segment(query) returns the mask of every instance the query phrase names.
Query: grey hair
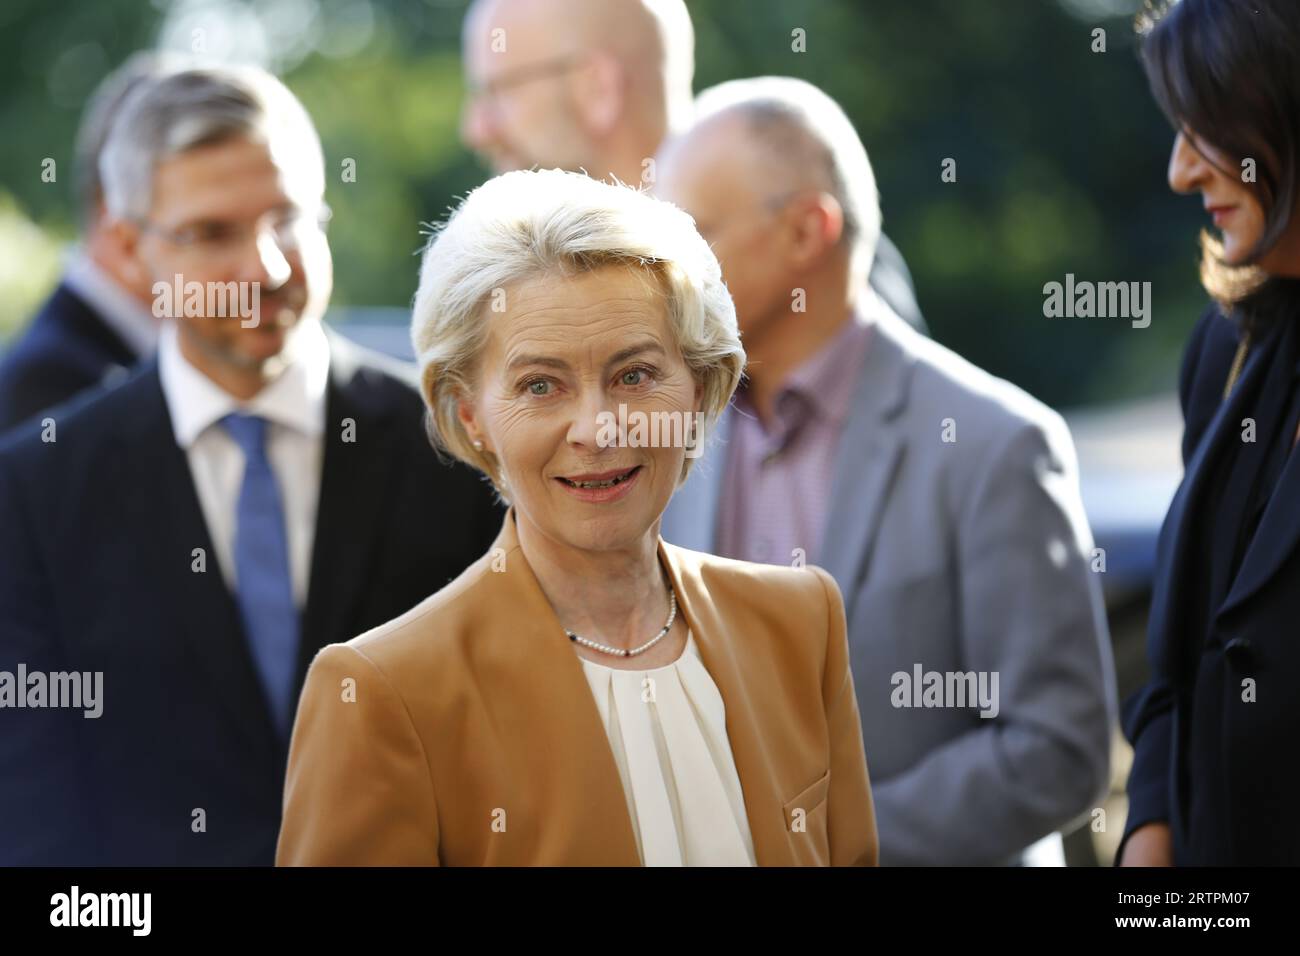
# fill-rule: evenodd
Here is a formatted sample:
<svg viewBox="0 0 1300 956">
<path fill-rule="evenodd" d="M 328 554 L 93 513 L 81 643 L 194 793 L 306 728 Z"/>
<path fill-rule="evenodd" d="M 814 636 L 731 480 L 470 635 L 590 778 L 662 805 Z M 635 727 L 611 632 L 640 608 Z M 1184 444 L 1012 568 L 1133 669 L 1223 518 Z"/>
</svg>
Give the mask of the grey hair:
<svg viewBox="0 0 1300 956">
<path fill-rule="evenodd" d="M 324 194 L 324 163 L 319 138 L 303 106 L 280 80 L 258 67 L 218 65 L 180 70 L 138 87 L 126 97 L 99 156 L 99 169 L 107 211 L 116 218 L 143 219 L 150 210 L 154 172 L 161 161 L 200 147 L 243 137 L 266 143 L 277 158 L 298 159 L 290 179 L 299 194 L 318 198 Z"/>
<path fill-rule="evenodd" d="M 143 84 L 180 69 L 189 64 L 189 60 L 180 54 L 157 51 L 143 51 L 136 53 L 101 81 L 88 102 L 77 131 L 74 159 L 78 201 L 83 224 L 88 225 L 94 221 L 103 200 L 103 189 L 99 169 L 99 160 L 112 124 L 126 99 Z"/>
<path fill-rule="evenodd" d="M 421 389 L 429 413 L 428 430 L 435 448 L 487 474 L 503 500 L 509 500 L 495 456 L 473 447 L 457 414 L 460 401 L 474 395 L 476 369 L 489 334 L 489 300 L 509 284 L 536 277 L 580 274 L 611 265 L 644 271 L 653 277 L 666 303 L 669 322 L 693 379 L 702 387 L 702 448 L 739 383 L 745 360 L 732 301 L 722 281 L 718 260 L 684 211 L 629 186 L 608 184 L 558 169 L 514 171 L 497 176 L 471 192 L 433 237 L 425 252 L 413 307 L 412 340 L 420 369 Z M 686 480 L 696 457 L 687 455 L 678 482 Z"/>
<path fill-rule="evenodd" d="M 793 77 L 765 76 L 724 82 L 701 92 L 696 100 L 696 121 L 734 110 L 745 119 L 754 142 L 792 170 L 820 169 L 827 190 L 842 207 L 844 223 L 842 240 L 850 250 L 851 272 L 859 279 L 867 278 L 881 233 L 881 212 L 876 182 L 866 149 L 845 112 L 830 96 L 810 83 Z"/>
</svg>

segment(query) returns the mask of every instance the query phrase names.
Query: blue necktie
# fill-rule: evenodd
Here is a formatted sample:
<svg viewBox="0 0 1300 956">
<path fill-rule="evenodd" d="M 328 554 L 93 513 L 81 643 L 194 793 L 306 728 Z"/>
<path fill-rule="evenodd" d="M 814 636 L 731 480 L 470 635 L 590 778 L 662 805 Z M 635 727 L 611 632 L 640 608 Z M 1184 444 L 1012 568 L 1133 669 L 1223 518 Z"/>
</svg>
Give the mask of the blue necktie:
<svg viewBox="0 0 1300 956">
<path fill-rule="evenodd" d="M 293 595 L 284 512 L 276 479 L 265 452 L 266 419 L 236 413 L 225 416 L 220 422 L 245 454 L 245 470 L 237 505 L 234 550 L 237 602 L 255 663 L 278 733 L 287 740 L 292 720 L 292 694 L 299 639 L 299 617 Z"/>
</svg>

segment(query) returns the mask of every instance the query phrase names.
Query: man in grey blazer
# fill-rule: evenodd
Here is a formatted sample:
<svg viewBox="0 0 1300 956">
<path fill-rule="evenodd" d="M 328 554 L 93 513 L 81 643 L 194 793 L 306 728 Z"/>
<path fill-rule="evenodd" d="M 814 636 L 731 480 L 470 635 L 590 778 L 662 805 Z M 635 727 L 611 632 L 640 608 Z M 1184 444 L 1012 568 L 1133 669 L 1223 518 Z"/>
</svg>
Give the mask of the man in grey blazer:
<svg viewBox="0 0 1300 956">
<path fill-rule="evenodd" d="M 1062 860 L 1058 831 L 1095 806 L 1108 785 L 1110 732 L 1116 713 L 1113 665 L 1071 439 L 1061 416 L 909 328 L 861 279 L 881 228 L 878 198 L 866 152 L 838 105 L 802 80 L 767 78 L 727 83 L 701 96 L 702 114 L 693 128 L 667 145 L 660 158 L 660 195 L 688 209 L 715 248 L 734 299 L 750 363 L 747 381 L 715 432 L 718 448 L 704 457 L 666 511 L 660 533 L 673 544 L 747 560 L 819 564 L 832 574 L 844 594 L 854 675 L 878 822 L 881 864 L 995 864 Z"/>
</svg>

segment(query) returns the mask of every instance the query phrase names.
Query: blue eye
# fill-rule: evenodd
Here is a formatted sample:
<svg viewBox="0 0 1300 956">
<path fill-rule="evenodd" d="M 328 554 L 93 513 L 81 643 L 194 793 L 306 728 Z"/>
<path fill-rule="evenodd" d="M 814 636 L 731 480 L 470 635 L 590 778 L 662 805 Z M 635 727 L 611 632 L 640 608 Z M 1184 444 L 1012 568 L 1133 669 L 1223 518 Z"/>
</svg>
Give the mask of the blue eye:
<svg viewBox="0 0 1300 956">
<path fill-rule="evenodd" d="M 549 386 L 549 383 L 544 379 L 533 379 L 523 384 L 523 388 L 527 390 L 533 395 L 540 396 L 547 394 L 547 391 L 540 391 L 536 390 L 535 386 Z"/>
<path fill-rule="evenodd" d="M 623 384 L 630 386 L 644 385 L 644 381 L 629 382 L 625 379 L 630 375 L 652 376 L 654 370 L 650 368 L 642 366 L 638 366 L 629 369 L 623 373 L 621 377 L 623 380 Z"/>
</svg>

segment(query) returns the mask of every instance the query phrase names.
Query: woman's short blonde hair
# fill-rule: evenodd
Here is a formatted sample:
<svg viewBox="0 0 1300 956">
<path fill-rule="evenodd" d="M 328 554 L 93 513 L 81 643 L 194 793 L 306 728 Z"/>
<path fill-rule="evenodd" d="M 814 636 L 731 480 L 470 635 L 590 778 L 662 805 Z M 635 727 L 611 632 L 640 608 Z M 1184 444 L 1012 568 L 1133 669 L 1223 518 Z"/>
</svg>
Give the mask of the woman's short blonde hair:
<svg viewBox="0 0 1300 956">
<path fill-rule="evenodd" d="M 745 361 L 732 300 L 723 283 L 718 260 L 684 211 L 631 187 L 599 182 L 579 173 L 543 170 L 507 172 L 473 190 L 435 233 L 425 251 L 413 307 L 412 341 L 420 369 L 421 392 L 429 411 L 428 430 L 435 448 L 486 473 L 506 501 L 494 455 L 474 449 L 456 412 L 460 399 L 474 394 L 474 372 L 488 336 L 488 319 L 504 300 L 504 288 L 519 281 L 548 276 L 572 276 L 613 265 L 646 272 L 664 295 L 668 318 L 686 363 L 702 390 L 703 433 L 696 439 L 704 444 L 740 381 Z M 687 455 L 678 483 L 685 480 L 696 458 Z"/>
</svg>

